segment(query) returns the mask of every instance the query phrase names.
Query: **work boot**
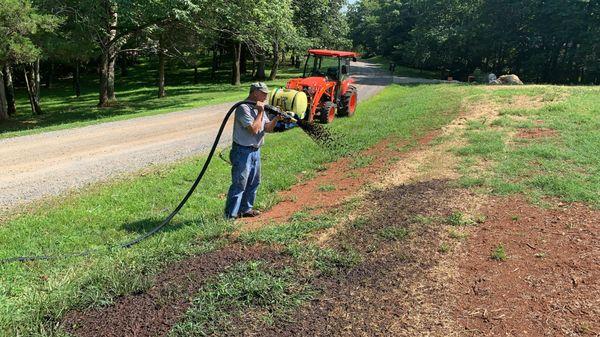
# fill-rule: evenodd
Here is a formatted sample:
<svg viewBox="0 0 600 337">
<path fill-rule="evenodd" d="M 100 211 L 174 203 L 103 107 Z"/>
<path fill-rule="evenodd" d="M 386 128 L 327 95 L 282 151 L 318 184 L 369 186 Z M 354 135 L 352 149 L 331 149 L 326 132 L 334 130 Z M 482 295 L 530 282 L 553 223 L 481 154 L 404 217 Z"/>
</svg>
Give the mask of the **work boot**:
<svg viewBox="0 0 600 337">
<path fill-rule="evenodd" d="M 246 212 L 241 215 L 242 218 L 249 217 L 255 217 L 260 215 L 261 213 L 261 212 L 257 210 L 252 209 Z"/>
</svg>

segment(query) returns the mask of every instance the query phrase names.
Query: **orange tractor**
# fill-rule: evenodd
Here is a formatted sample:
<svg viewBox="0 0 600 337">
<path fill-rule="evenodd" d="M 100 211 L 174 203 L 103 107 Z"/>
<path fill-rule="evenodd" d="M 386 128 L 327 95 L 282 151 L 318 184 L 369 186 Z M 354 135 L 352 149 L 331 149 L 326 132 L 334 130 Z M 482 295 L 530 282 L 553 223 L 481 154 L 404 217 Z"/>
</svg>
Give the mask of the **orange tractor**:
<svg viewBox="0 0 600 337">
<path fill-rule="evenodd" d="M 336 116 L 350 116 L 354 114 L 357 103 L 357 88 L 352 84 L 356 81 L 349 76 L 350 61 L 356 61 L 357 54 L 353 52 L 316 49 L 309 49 L 302 78 L 293 78 L 287 82 L 286 89 L 276 89 L 280 92 L 272 92 L 270 100 L 272 105 L 289 106 L 286 110 L 295 111 L 300 118 L 309 122 L 317 120 L 323 123 L 331 123 Z M 286 100 L 286 95 L 290 104 L 275 104 L 281 99 Z"/>
</svg>

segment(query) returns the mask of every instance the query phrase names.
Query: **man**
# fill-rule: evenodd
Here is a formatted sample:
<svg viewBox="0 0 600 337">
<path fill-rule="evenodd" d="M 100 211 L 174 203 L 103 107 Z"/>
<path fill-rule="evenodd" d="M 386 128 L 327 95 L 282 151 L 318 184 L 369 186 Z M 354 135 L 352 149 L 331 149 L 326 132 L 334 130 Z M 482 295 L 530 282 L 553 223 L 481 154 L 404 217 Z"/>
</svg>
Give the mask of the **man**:
<svg viewBox="0 0 600 337">
<path fill-rule="evenodd" d="M 229 218 L 246 217 L 253 217 L 259 215 L 259 211 L 253 209 L 254 202 L 260 181 L 260 171 L 261 167 L 260 156 L 260 148 L 263 144 L 265 132 L 272 132 L 281 117 L 277 116 L 270 121 L 264 110 L 265 103 L 269 92 L 265 83 L 257 82 L 250 85 L 250 92 L 247 101 L 257 102 L 255 106 L 248 104 L 242 104 L 236 109 L 235 114 L 233 132 L 233 144 L 230 153 L 230 158 L 232 165 L 232 183 L 229 189 L 225 210 L 225 217 Z"/>
</svg>

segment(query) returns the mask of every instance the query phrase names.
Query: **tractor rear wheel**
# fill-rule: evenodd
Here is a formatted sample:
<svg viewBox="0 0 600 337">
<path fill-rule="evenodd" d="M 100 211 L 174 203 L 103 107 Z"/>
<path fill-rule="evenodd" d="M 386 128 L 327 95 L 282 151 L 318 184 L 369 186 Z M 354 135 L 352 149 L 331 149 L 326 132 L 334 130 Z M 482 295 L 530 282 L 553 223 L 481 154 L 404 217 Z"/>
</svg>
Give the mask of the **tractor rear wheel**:
<svg viewBox="0 0 600 337">
<path fill-rule="evenodd" d="M 349 86 L 348 89 L 341 98 L 341 105 L 338 111 L 338 116 L 351 116 L 355 113 L 357 102 L 357 89 L 353 86 Z"/>
<path fill-rule="evenodd" d="M 320 114 L 319 119 L 322 123 L 327 124 L 333 121 L 333 120 L 335 116 L 336 109 L 336 105 L 332 102 L 330 101 L 326 101 L 320 109 Z"/>
</svg>

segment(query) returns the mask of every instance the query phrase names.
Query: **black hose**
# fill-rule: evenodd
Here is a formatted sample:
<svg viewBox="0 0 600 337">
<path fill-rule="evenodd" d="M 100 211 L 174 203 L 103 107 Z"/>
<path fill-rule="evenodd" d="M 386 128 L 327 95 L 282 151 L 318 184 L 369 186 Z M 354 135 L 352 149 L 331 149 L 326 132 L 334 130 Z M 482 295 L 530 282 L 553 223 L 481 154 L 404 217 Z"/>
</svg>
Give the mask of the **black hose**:
<svg viewBox="0 0 600 337">
<path fill-rule="evenodd" d="M 115 248 L 129 248 L 160 231 L 164 227 L 170 223 L 170 222 L 186 203 L 202 179 L 209 165 L 217 147 L 225 127 L 230 116 L 237 107 L 243 104 L 255 105 L 256 103 L 252 101 L 241 101 L 232 106 L 225 116 L 217 134 L 207 158 L 199 174 L 190 189 L 175 209 L 158 225 L 148 232 L 139 236 L 134 239 L 117 245 L 109 246 L 109 250 Z M 0 259 L 0 264 L 19 262 L 23 262 L 39 260 L 50 260 L 67 258 L 88 256 L 101 250 L 97 249 L 94 250 L 87 250 L 82 252 L 58 255 L 50 255 L 24 256 Z"/>
</svg>

